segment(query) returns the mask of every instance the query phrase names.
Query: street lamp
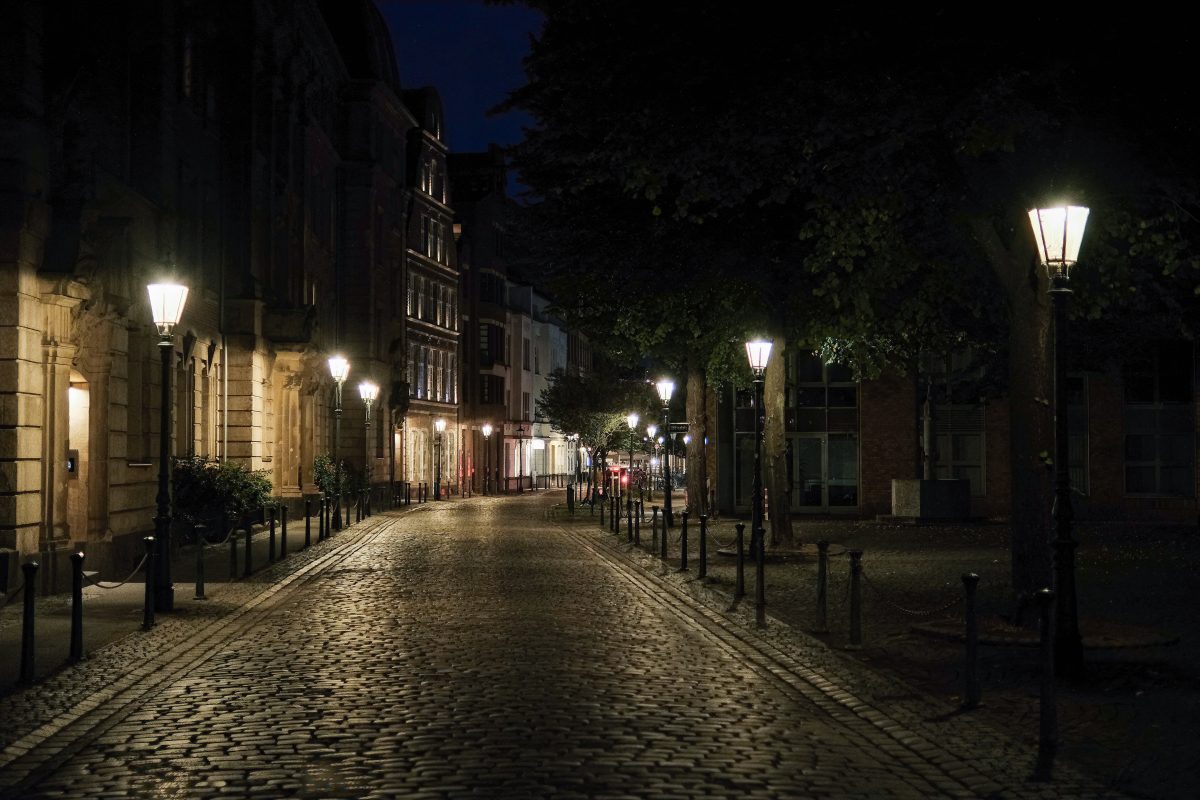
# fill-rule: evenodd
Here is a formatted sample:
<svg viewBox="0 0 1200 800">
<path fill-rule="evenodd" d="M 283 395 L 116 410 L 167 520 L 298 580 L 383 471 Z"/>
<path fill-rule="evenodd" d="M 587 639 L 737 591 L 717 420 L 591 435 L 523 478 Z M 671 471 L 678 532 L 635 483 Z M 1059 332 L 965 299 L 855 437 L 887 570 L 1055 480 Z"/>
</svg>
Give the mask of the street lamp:
<svg viewBox="0 0 1200 800">
<path fill-rule="evenodd" d="M 493 431 L 493 426 L 489 423 L 485 423 L 482 427 L 481 431 L 485 441 L 485 463 L 483 489 L 484 494 L 488 495 L 488 486 L 490 471 L 490 436 Z"/>
<path fill-rule="evenodd" d="M 365 405 L 365 436 L 364 473 L 367 490 L 367 511 L 370 511 L 370 496 L 372 467 L 370 451 L 371 408 L 378 396 L 380 386 L 370 381 L 363 381 L 358 386 L 360 397 Z"/>
<path fill-rule="evenodd" d="M 655 435 L 657 431 L 657 426 L 653 424 L 649 424 L 646 429 L 648 438 L 650 442 L 651 452 L 655 452 L 657 444 L 655 440 Z M 648 498 L 652 500 L 654 476 L 654 468 L 657 464 L 657 459 L 652 459 L 650 473 L 650 477 L 648 489 Z"/>
<path fill-rule="evenodd" d="M 160 458 L 155 526 L 155 545 L 157 566 L 153 600 L 156 608 L 163 611 L 173 611 L 173 589 L 170 564 L 171 496 L 170 491 L 170 429 L 171 425 L 170 384 L 172 358 L 174 351 L 173 330 L 181 319 L 188 293 L 188 287 L 172 283 L 154 283 L 147 286 L 153 320 L 158 330 L 161 361 Z"/>
<path fill-rule="evenodd" d="M 1068 306 L 1072 292 L 1068 287 L 1069 269 L 1076 264 L 1089 213 L 1088 208 L 1078 205 L 1044 209 L 1033 209 L 1028 212 L 1038 251 L 1038 259 L 1047 269 L 1051 287 L 1049 291 L 1053 307 L 1053 392 L 1055 416 L 1055 498 L 1052 511 L 1056 532 L 1054 547 L 1055 634 L 1054 643 L 1056 673 L 1077 678 L 1083 671 L 1082 645 L 1078 622 L 1074 561 L 1077 544 L 1072 535 L 1073 513 L 1070 490 L 1067 382 L 1068 358 Z"/>
<path fill-rule="evenodd" d="M 342 485 L 341 470 L 341 462 L 339 456 L 339 445 L 342 393 L 342 388 L 350 370 L 350 362 L 341 355 L 334 355 L 327 360 L 331 376 L 335 384 L 335 422 L 333 444 L 334 476 L 334 500 L 332 518 L 332 530 L 340 530 L 342 526 L 340 515 L 340 505 Z"/>
<path fill-rule="evenodd" d="M 518 492 L 523 492 L 523 478 L 524 456 L 523 440 L 525 429 L 523 425 L 518 425 L 516 432 L 517 437 L 518 457 L 519 470 L 518 479 Z"/>
<path fill-rule="evenodd" d="M 656 389 L 662 403 L 663 417 L 663 426 L 664 434 L 669 437 L 670 433 L 669 406 L 674 389 L 674 382 L 665 378 L 656 382 Z M 672 515 L 669 451 L 664 450 L 663 464 L 664 486 L 664 523 L 667 528 L 673 524 Z"/>
<path fill-rule="evenodd" d="M 746 351 L 750 366 L 754 374 L 754 434 L 755 450 L 753 479 L 752 546 L 756 555 L 757 584 L 756 589 L 756 624 L 765 625 L 765 588 L 764 584 L 765 534 L 763 527 L 763 497 L 761 455 L 764 422 L 763 415 L 764 374 L 773 344 L 763 339 L 746 342 Z"/>
<path fill-rule="evenodd" d="M 633 454 L 635 430 L 639 420 L 639 415 L 636 413 L 631 413 L 627 415 L 626 421 L 629 429 L 629 473 L 630 481 L 632 481 L 633 469 Z M 628 492 L 627 507 L 631 514 L 632 506 L 632 483 L 628 483 Z"/>
<path fill-rule="evenodd" d="M 434 500 L 442 500 L 440 491 L 441 481 L 441 460 L 443 441 L 443 436 L 446 426 L 446 421 L 442 417 L 434 421 L 435 433 L 435 442 L 436 460 L 435 469 L 434 496 Z"/>
</svg>

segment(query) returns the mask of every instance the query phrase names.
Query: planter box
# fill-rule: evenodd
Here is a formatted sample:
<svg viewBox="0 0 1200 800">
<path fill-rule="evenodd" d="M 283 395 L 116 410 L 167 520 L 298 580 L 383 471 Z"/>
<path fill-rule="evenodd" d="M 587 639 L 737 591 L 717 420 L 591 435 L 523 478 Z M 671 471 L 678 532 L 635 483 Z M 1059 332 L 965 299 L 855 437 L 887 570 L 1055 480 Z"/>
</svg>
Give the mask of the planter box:
<svg viewBox="0 0 1200 800">
<path fill-rule="evenodd" d="M 970 481 L 965 479 L 924 480 L 920 479 L 892 479 L 892 516 L 907 517 L 918 519 L 957 520 L 967 519 L 970 514 Z"/>
</svg>

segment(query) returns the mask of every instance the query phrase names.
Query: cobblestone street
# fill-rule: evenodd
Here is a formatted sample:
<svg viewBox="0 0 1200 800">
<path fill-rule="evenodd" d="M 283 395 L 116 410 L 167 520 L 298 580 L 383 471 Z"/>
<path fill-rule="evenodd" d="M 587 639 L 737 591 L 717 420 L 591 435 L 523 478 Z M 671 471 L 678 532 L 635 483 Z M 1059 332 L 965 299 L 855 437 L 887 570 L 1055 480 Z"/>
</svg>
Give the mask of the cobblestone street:
<svg viewBox="0 0 1200 800">
<path fill-rule="evenodd" d="M 265 574 L 268 580 L 237 585 L 248 595 L 237 609 L 221 617 L 176 619 L 103 649 L 87 662 L 1 701 L 0 797 L 68 797 L 565 797 L 862 797 L 1101 797 L 1110 795 L 1065 769 L 1052 785 L 1029 781 L 1033 747 L 911 698 L 911 693 L 810 642 L 794 641 L 778 630 L 760 634 L 696 601 L 635 564 L 621 547 L 560 522 L 549 511 L 561 492 L 437 503 L 406 512 L 379 514 Z"/>
</svg>

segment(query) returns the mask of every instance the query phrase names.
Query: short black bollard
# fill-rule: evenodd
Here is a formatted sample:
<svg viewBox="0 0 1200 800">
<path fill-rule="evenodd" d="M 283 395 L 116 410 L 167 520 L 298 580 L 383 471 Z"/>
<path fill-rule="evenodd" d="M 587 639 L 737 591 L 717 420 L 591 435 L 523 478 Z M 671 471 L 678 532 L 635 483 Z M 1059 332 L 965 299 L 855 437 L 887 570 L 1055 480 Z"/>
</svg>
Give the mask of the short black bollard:
<svg viewBox="0 0 1200 800">
<path fill-rule="evenodd" d="M 305 527 L 304 548 L 308 548 L 311 544 L 311 515 L 312 511 L 311 506 L 311 499 L 305 499 Z"/>
<path fill-rule="evenodd" d="M 828 559 L 829 541 L 817 541 L 818 553 L 817 592 L 816 627 L 814 633 L 828 633 L 827 605 L 828 601 Z"/>
<path fill-rule="evenodd" d="M 336 531 L 340 530 L 341 515 L 339 502 L 341 498 L 335 492 L 328 501 L 327 538 L 332 536 Z"/>
<path fill-rule="evenodd" d="M 155 540 L 153 536 L 143 537 L 145 550 L 144 573 L 145 594 L 144 603 L 143 630 L 149 630 L 154 627 L 155 621 L 154 589 L 155 561 Z"/>
<path fill-rule="evenodd" d="M 636 513 L 634 519 L 634 545 L 640 547 L 640 524 L 644 511 L 642 501 L 638 500 L 636 504 Z"/>
<path fill-rule="evenodd" d="M 229 572 L 229 580 L 233 581 L 237 579 L 238 570 L 237 547 L 237 542 L 236 529 L 232 529 L 229 534 L 229 551 L 230 555 Z"/>
<path fill-rule="evenodd" d="M 288 517 L 288 509 L 286 505 L 279 506 L 281 524 L 280 533 L 280 558 L 286 558 L 288 551 L 287 531 Z"/>
<path fill-rule="evenodd" d="M 627 543 L 632 544 L 634 540 L 633 533 L 633 506 L 632 502 L 626 502 L 626 525 Z"/>
<path fill-rule="evenodd" d="M 343 502 L 345 506 L 345 527 L 349 527 L 351 524 L 351 514 L 350 499 L 351 495 L 348 493 L 343 496 Z"/>
<path fill-rule="evenodd" d="M 327 499 L 323 496 L 319 502 L 318 541 L 324 541 L 328 536 L 328 527 L 327 522 L 328 518 L 327 509 Z"/>
<path fill-rule="evenodd" d="M 195 583 L 194 600 L 205 600 L 205 560 L 206 526 L 198 524 L 194 526 L 193 532 L 196 542 Z"/>
<path fill-rule="evenodd" d="M 698 577 L 702 579 L 706 577 L 707 571 L 707 524 L 708 516 L 705 514 L 700 514 L 699 544 L 699 558 Z"/>
<path fill-rule="evenodd" d="M 268 546 L 268 563 L 274 563 L 276 559 L 276 509 L 273 505 L 266 509 L 266 515 L 268 518 L 269 531 Z"/>
<path fill-rule="evenodd" d="M 1039 741 L 1037 759 L 1033 777 L 1038 780 L 1051 780 L 1058 740 L 1055 688 L 1055 675 L 1053 623 L 1054 592 L 1049 589 L 1042 589 L 1034 594 L 1039 612 L 1041 670 L 1039 716 Z"/>
<path fill-rule="evenodd" d="M 569 513 L 573 516 L 574 514 L 574 486 L 568 486 L 566 492 L 566 500 Z"/>
<path fill-rule="evenodd" d="M 680 538 L 681 551 L 680 552 L 680 571 L 686 571 L 688 568 L 688 529 L 689 511 L 683 511 L 681 515 L 682 522 Z"/>
<path fill-rule="evenodd" d="M 34 682 L 35 632 L 34 618 L 35 610 L 36 576 L 40 564 L 35 561 L 25 562 L 21 567 L 24 581 L 21 655 L 19 682 L 23 684 L 28 684 Z"/>
<path fill-rule="evenodd" d="M 663 562 L 668 561 L 668 539 L 664 516 L 659 525 L 659 506 L 653 506 L 653 523 L 655 526 L 655 534 L 659 540 L 660 557 Z"/>
<path fill-rule="evenodd" d="M 601 502 L 600 507 L 600 518 L 599 523 L 601 527 L 605 527 L 605 503 Z"/>
<path fill-rule="evenodd" d="M 864 553 L 860 550 L 850 550 L 850 628 L 848 649 L 861 649 L 862 643 L 861 617 L 862 607 L 861 580 L 862 568 L 861 558 Z"/>
<path fill-rule="evenodd" d="M 745 597 L 744 560 L 744 532 L 746 527 L 744 523 L 738 523 L 735 525 L 736 535 L 736 562 L 735 585 L 734 599 L 739 600 Z"/>
<path fill-rule="evenodd" d="M 248 522 L 245 526 L 245 553 L 243 577 L 249 577 L 252 572 L 252 546 L 253 524 Z"/>
<path fill-rule="evenodd" d="M 756 625 L 761 627 L 766 625 L 765 610 L 766 606 L 765 591 L 765 530 L 760 527 L 753 533 L 757 537 L 756 560 L 756 590 L 755 607 Z"/>
<path fill-rule="evenodd" d="M 962 576 L 964 591 L 965 615 L 965 642 L 966 646 L 964 670 L 964 691 L 962 707 L 966 709 L 974 709 L 980 704 L 981 690 L 978 675 L 978 628 L 976 612 L 976 594 L 979 578 L 976 573 L 967 573 Z"/>
<path fill-rule="evenodd" d="M 361 522 L 363 518 L 363 511 L 362 492 L 360 490 L 355 493 L 357 496 L 355 506 L 355 522 Z"/>
<path fill-rule="evenodd" d="M 70 554 L 70 559 L 72 563 L 72 591 L 71 626 L 69 656 L 69 662 L 73 664 L 83 660 L 83 564 L 85 555 L 82 551 Z"/>
</svg>

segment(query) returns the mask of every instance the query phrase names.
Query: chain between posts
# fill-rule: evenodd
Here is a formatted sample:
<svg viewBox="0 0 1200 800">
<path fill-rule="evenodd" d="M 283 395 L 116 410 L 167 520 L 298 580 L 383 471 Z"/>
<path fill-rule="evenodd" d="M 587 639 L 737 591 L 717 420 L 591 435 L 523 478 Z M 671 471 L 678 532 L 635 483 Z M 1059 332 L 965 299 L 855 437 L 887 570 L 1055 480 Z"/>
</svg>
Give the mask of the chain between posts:
<svg viewBox="0 0 1200 800">
<path fill-rule="evenodd" d="M 114 589 L 124 585 L 130 581 L 136 575 L 142 570 L 148 556 L 144 555 L 129 576 L 121 582 L 110 585 L 104 585 L 100 582 L 93 579 L 84 573 L 84 578 L 87 582 L 96 587 L 102 589 Z"/>
<path fill-rule="evenodd" d="M 916 610 L 907 608 L 892 601 L 883 590 L 872 582 L 865 571 L 861 573 L 864 584 L 868 587 L 884 602 L 902 613 L 912 616 L 923 617 L 931 616 L 948 610 L 963 601 L 962 594 L 956 594 L 951 600 L 940 606 L 927 610 Z"/>
</svg>

